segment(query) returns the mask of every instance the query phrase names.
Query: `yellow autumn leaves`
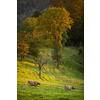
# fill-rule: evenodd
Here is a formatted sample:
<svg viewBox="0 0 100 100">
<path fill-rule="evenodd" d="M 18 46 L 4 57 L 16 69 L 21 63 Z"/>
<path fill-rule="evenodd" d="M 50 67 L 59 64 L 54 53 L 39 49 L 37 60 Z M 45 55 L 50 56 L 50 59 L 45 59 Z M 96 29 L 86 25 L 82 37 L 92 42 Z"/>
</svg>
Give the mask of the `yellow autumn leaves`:
<svg viewBox="0 0 100 100">
<path fill-rule="evenodd" d="M 53 42 L 54 43 L 55 40 L 59 45 L 59 46 L 63 45 L 61 44 L 62 36 L 63 31 L 67 29 L 71 29 L 71 25 L 74 23 L 72 19 L 69 17 L 70 13 L 63 8 L 61 8 L 57 7 L 59 8 L 53 7 L 51 8 L 50 8 L 47 10 L 45 9 L 43 14 L 41 15 L 43 16 L 39 16 L 35 29 L 35 30 L 39 31 L 48 32 L 47 35 L 50 35 L 47 39 L 50 44 Z M 50 42 L 51 40 L 52 42 Z"/>
<path fill-rule="evenodd" d="M 22 37 L 20 42 L 19 40 L 17 46 L 18 53 L 21 53 L 19 54 L 23 56 L 26 55 L 24 54 L 28 52 L 29 45 L 28 47 L 27 41 L 26 43 Z"/>
<path fill-rule="evenodd" d="M 67 11 L 66 10 L 66 9 L 58 7 L 59 8 L 53 7 L 52 7 L 47 10 L 45 9 L 43 14 L 37 18 L 26 18 L 22 23 L 21 28 L 26 30 L 28 32 L 27 37 L 30 34 L 32 34 L 36 36 L 41 35 L 41 37 L 42 37 L 44 33 L 47 37 L 47 40 L 46 40 L 50 45 L 54 47 L 55 44 L 58 44 L 60 48 L 61 47 L 62 47 L 61 41 L 62 39 L 62 35 L 63 31 L 67 29 L 71 29 L 71 25 L 74 23 L 72 19 L 68 16 L 71 14 Z M 28 53 L 28 49 L 29 47 L 27 43 L 26 43 L 24 38 L 22 38 L 21 41 L 18 41 L 18 50 L 21 56 L 22 54 L 24 57 L 25 53 Z M 28 40 L 27 38 L 26 42 Z"/>
</svg>

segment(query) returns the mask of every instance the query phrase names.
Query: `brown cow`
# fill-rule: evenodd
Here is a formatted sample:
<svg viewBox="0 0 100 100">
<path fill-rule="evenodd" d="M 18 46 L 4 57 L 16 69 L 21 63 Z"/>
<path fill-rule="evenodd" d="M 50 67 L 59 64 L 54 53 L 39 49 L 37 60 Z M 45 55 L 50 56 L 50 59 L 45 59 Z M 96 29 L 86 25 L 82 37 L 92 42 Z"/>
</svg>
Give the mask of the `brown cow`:
<svg viewBox="0 0 100 100">
<path fill-rule="evenodd" d="M 65 90 L 70 90 L 70 92 L 73 88 L 75 91 L 75 87 L 71 86 L 65 85 Z"/>
<path fill-rule="evenodd" d="M 37 87 L 35 86 L 40 85 L 40 83 L 36 81 L 28 81 L 28 86 L 34 86 Z"/>
</svg>

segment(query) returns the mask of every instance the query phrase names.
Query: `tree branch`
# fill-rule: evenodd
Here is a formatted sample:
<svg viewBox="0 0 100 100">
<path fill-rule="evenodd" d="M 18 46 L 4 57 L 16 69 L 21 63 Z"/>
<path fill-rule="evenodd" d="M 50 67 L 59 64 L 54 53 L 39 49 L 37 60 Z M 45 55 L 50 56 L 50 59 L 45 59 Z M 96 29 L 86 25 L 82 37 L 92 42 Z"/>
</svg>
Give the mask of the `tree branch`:
<svg viewBox="0 0 100 100">
<path fill-rule="evenodd" d="M 46 61 L 41 65 L 43 66 L 46 62 L 47 64 L 47 58 Z"/>
</svg>

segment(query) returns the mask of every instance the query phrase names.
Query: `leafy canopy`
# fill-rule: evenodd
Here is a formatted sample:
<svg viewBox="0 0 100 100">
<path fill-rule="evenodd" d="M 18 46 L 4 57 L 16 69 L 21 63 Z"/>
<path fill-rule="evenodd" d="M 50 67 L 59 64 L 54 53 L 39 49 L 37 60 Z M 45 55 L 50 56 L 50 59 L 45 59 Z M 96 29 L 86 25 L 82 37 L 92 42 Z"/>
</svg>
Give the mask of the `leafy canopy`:
<svg viewBox="0 0 100 100">
<path fill-rule="evenodd" d="M 39 55 L 40 51 L 39 50 L 40 45 L 41 47 L 41 43 L 42 39 L 41 41 L 42 35 L 42 34 L 43 33 L 34 31 L 28 36 L 29 48 L 29 54 L 37 58 Z"/>
<path fill-rule="evenodd" d="M 70 13 L 63 8 L 61 8 L 57 7 L 59 8 L 53 7 L 51 9 L 50 7 L 47 11 L 45 8 L 43 15 L 42 13 L 42 16 L 39 16 L 38 19 L 35 29 L 37 31 L 42 31 L 43 33 L 47 33 L 47 42 L 53 43 L 52 44 L 52 46 L 59 45 L 59 47 L 62 47 L 61 41 L 62 39 L 62 35 L 63 31 L 67 29 L 71 29 L 71 25 L 73 24 L 73 20 L 69 17 Z"/>
<path fill-rule="evenodd" d="M 26 18 L 22 23 L 19 29 L 20 33 L 22 32 L 26 33 L 31 32 L 34 30 L 36 21 L 36 18 L 32 17 L 34 18 Z"/>
<path fill-rule="evenodd" d="M 16 41 L 18 42 L 17 45 L 17 51 L 19 55 L 24 56 L 26 52 L 27 53 L 28 53 L 28 49 L 29 47 L 27 43 L 27 41 L 26 43 L 22 37 L 21 40 Z"/>
<path fill-rule="evenodd" d="M 76 44 L 78 46 L 80 43 L 80 41 L 83 45 L 84 43 L 84 1 L 82 0 L 50 0 L 50 2 L 51 6 L 63 8 L 63 7 L 68 11 L 70 12 L 70 17 L 74 20 L 74 24 L 72 25 L 72 29 L 67 31 L 69 39 L 68 40 L 68 44 L 72 43 L 75 47 Z"/>
</svg>

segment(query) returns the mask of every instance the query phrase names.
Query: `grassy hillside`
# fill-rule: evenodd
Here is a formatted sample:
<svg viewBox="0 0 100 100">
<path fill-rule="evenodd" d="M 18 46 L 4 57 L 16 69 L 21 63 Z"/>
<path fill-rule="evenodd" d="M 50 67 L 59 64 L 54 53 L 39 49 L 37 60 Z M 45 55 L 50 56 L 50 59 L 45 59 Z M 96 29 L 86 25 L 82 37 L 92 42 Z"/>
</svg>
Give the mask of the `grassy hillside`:
<svg viewBox="0 0 100 100">
<path fill-rule="evenodd" d="M 60 63 L 60 67 L 59 71 L 56 67 L 56 61 L 52 60 L 51 53 L 53 49 L 48 48 L 42 49 L 41 48 L 42 60 L 44 61 L 46 57 L 48 59 L 48 63 L 42 67 L 42 73 L 41 78 L 39 78 L 38 73 L 39 72 L 38 63 L 33 60 L 31 56 L 27 55 L 22 62 L 20 62 L 20 58 L 18 56 L 17 67 L 17 99 L 20 100 L 84 100 L 84 73 L 80 68 L 79 66 L 84 66 L 84 60 L 82 55 L 78 55 L 78 51 L 76 48 L 68 47 L 67 48 L 63 48 L 62 53 L 62 59 Z M 37 81 L 41 83 L 42 84 L 36 87 L 32 86 L 27 86 L 28 80 L 33 80 Z M 75 90 L 69 91 L 70 90 L 66 91 L 64 89 L 65 84 L 66 85 L 74 86 L 75 88 Z"/>
</svg>

